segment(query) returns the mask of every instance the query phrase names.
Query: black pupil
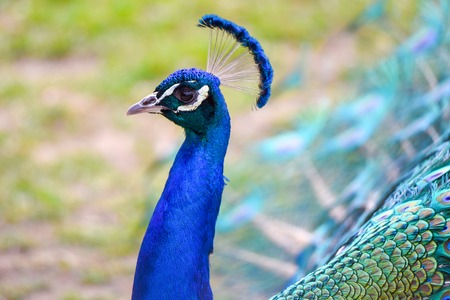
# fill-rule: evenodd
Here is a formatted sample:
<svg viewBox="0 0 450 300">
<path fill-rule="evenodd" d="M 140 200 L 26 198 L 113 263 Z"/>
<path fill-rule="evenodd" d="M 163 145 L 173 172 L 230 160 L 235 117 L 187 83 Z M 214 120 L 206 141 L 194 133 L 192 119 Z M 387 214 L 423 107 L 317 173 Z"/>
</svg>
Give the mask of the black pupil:
<svg viewBox="0 0 450 300">
<path fill-rule="evenodd" d="M 190 102 L 194 100 L 197 94 L 196 90 L 194 90 L 188 87 L 182 87 L 177 91 L 176 95 L 179 100 L 185 102 Z"/>
</svg>

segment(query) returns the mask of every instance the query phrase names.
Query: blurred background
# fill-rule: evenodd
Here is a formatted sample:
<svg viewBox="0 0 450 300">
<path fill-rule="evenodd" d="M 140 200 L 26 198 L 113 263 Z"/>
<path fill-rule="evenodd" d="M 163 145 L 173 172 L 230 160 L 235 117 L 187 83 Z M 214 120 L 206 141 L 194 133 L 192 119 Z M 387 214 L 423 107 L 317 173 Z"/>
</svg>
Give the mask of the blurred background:
<svg viewBox="0 0 450 300">
<path fill-rule="evenodd" d="M 182 130 L 160 116 L 141 115 L 125 118 L 125 112 L 129 106 L 152 91 L 157 84 L 174 70 L 189 67 L 205 68 L 208 45 L 208 31 L 194 26 L 203 14 L 215 13 L 246 27 L 263 45 L 275 69 L 274 96 L 263 110 L 252 110 L 252 97 L 224 89 L 232 117 L 232 133 L 225 175 L 232 180 L 224 191 L 224 208 L 259 182 L 250 169 L 243 172 L 250 148 L 262 138 L 283 130 L 302 111 L 309 111 L 341 101 L 353 95 L 355 82 L 360 71 L 389 53 L 407 35 L 418 10 L 416 1 L 390 1 L 380 19 L 361 19 L 362 11 L 374 1 L 258 0 L 199 1 L 53 0 L 0 0 L 0 299 L 129 299 L 137 252 L 151 213 L 163 187 L 172 158 L 184 138 Z M 227 273 L 220 268 L 220 250 L 212 259 L 212 285 L 217 299 L 241 299 L 227 288 Z M 219 233 L 215 241 L 226 248 L 227 237 Z M 397 31 L 380 30 L 388 21 Z"/>
</svg>

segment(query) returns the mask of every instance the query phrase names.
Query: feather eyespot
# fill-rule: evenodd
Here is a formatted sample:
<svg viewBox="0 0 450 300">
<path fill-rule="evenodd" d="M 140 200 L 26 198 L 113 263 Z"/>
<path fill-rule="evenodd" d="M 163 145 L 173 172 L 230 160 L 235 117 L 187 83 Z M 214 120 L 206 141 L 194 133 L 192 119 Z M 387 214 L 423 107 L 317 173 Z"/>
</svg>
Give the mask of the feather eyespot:
<svg viewBox="0 0 450 300">
<path fill-rule="evenodd" d="M 438 202 L 443 205 L 449 205 L 450 203 L 450 192 L 449 190 L 445 190 L 445 191 L 439 194 L 436 199 L 437 199 Z"/>
<path fill-rule="evenodd" d="M 187 86 L 181 86 L 174 91 L 174 96 L 179 100 L 184 103 L 190 103 L 196 100 L 198 95 L 198 92 L 195 90 Z"/>
<path fill-rule="evenodd" d="M 450 300 L 450 291 L 445 291 L 441 296 L 441 298 L 439 299 L 444 300 Z"/>
<path fill-rule="evenodd" d="M 450 239 L 449 239 L 443 244 L 443 248 L 446 254 L 450 254 Z"/>
</svg>

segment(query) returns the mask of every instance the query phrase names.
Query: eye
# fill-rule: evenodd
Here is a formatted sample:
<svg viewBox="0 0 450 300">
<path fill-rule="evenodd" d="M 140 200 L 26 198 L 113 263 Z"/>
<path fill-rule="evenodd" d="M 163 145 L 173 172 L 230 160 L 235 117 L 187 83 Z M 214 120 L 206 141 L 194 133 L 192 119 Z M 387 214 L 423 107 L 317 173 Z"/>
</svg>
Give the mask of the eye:
<svg viewBox="0 0 450 300">
<path fill-rule="evenodd" d="M 198 93 L 197 91 L 189 87 L 185 86 L 182 86 L 180 87 L 174 91 L 174 94 L 177 99 L 185 103 L 188 103 L 193 101 L 197 99 Z"/>
</svg>

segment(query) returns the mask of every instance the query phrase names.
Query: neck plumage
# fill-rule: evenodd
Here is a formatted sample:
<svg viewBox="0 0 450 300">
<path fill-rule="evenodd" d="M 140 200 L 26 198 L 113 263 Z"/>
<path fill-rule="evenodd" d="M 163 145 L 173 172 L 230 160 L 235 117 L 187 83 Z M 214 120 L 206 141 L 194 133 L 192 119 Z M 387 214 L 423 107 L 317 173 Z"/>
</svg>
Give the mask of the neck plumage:
<svg viewBox="0 0 450 300">
<path fill-rule="evenodd" d="M 186 139 L 176 157 L 161 197 L 156 207 L 145 235 L 138 258 L 134 282 L 132 299 L 212 299 L 212 293 L 209 282 L 209 256 L 212 252 L 216 221 L 219 210 L 224 185 L 223 168 L 224 159 L 230 134 L 230 121 L 227 113 L 216 126 L 201 134 L 186 129 Z"/>
</svg>

